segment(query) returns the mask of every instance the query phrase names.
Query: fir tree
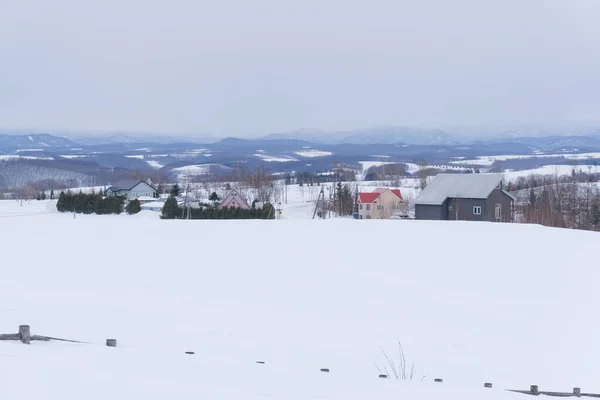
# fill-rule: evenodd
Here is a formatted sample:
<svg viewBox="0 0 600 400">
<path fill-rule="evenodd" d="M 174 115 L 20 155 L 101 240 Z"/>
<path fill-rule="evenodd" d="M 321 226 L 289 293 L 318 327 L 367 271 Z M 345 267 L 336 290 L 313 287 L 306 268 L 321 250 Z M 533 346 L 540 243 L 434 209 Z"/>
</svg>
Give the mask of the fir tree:
<svg viewBox="0 0 600 400">
<path fill-rule="evenodd" d="M 165 202 L 164 206 L 163 206 L 161 218 L 164 219 L 174 219 L 178 218 L 181 214 L 180 210 L 178 206 L 177 201 L 172 194 Z"/>
<path fill-rule="evenodd" d="M 45 191 L 42 191 L 41 194 L 41 200 L 46 200 L 47 198 Z"/>
<path fill-rule="evenodd" d="M 130 215 L 136 214 L 140 212 L 141 210 L 141 205 L 138 199 L 137 198 L 129 202 L 125 208 L 126 212 Z"/>
<path fill-rule="evenodd" d="M 53 201 L 55 194 L 54 196 L 54 191 L 52 188 L 50 194 L 50 199 L 52 199 Z"/>
<path fill-rule="evenodd" d="M 67 199 L 66 200 L 67 195 L 63 192 L 61 190 L 61 192 L 58 199 L 56 207 L 57 207 L 57 211 L 62 212 L 63 212 L 67 211 L 66 207 Z"/>
<path fill-rule="evenodd" d="M 275 210 L 272 204 L 270 203 L 265 203 L 262 209 L 263 210 L 256 210 L 260 213 L 254 218 L 270 219 L 274 219 L 275 217 Z"/>
<path fill-rule="evenodd" d="M 221 200 L 217 193 L 213 191 L 209 197 L 209 200 L 213 202 L 214 203 Z"/>
<path fill-rule="evenodd" d="M 105 206 L 104 201 L 101 196 L 97 196 L 94 201 L 93 209 L 95 213 L 100 215 L 102 214 L 106 214 L 107 212 Z"/>
<path fill-rule="evenodd" d="M 176 197 L 180 195 L 181 193 L 181 189 L 177 183 L 175 183 L 172 187 L 170 193 L 172 197 Z"/>
</svg>

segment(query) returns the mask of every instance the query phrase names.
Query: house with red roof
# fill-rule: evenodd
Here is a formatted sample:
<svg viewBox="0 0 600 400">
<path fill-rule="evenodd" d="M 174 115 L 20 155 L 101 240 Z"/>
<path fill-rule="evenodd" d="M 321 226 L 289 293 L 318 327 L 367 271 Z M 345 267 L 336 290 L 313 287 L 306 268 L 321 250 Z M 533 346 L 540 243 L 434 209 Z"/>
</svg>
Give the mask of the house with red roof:
<svg viewBox="0 0 600 400">
<path fill-rule="evenodd" d="M 404 202 L 401 193 L 399 189 L 377 188 L 372 192 L 360 192 L 357 199 L 358 217 L 360 219 L 390 219 L 393 215 L 398 214 L 403 210 Z"/>
</svg>

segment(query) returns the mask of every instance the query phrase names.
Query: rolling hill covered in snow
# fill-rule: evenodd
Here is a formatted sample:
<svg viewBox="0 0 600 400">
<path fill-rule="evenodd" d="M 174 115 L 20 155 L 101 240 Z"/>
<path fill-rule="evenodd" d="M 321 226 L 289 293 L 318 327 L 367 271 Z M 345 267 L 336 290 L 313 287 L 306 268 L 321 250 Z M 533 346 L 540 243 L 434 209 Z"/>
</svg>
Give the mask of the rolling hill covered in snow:
<svg viewBox="0 0 600 400">
<path fill-rule="evenodd" d="M 162 221 L 153 213 L 113 216 L 57 214 L 51 201 L 21 203 L 1 201 L 3 261 L 0 265 L 0 333 L 13 333 L 20 324 L 31 324 L 32 333 L 76 340 L 85 343 L 35 342 L 28 346 L 15 341 L 0 341 L 0 387 L 2 398 L 87 399 L 161 399 L 177 397 L 224 399 L 429 399 L 525 399 L 502 389 L 526 389 L 533 383 L 546 390 L 570 391 L 575 385 L 585 392 L 600 392 L 598 330 L 594 317 L 600 296 L 596 287 L 600 274 L 594 263 L 598 238 L 596 233 L 507 224 L 389 220 Z M 398 341 L 402 343 L 408 367 L 414 365 L 414 380 L 379 379 L 380 370 L 391 369 L 382 351 L 399 365 Z M 106 338 L 117 338 L 118 346 L 112 349 L 104 345 Z M 484 382 L 493 382 L 494 389 L 483 389 Z"/>
</svg>

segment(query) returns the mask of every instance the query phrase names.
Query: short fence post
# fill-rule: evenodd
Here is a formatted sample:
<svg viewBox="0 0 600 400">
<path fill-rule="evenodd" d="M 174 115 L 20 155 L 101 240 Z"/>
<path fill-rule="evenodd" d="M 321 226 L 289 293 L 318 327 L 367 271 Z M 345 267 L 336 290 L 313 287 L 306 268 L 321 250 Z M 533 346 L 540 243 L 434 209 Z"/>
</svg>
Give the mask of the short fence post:
<svg viewBox="0 0 600 400">
<path fill-rule="evenodd" d="M 111 347 L 116 347 L 117 345 L 117 340 L 115 339 L 107 339 L 106 342 L 106 346 Z"/>
<path fill-rule="evenodd" d="M 574 388 L 573 389 L 573 393 L 575 397 L 581 397 L 581 388 L 576 387 Z"/>
<path fill-rule="evenodd" d="M 492 383 L 484 383 L 484 387 L 487 388 L 492 388 Z"/>
<path fill-rule="evenodd" d="M 531 384 L 530 389 L 531 394 L 535 395 L 539 395 L 539 389 L 537 385 L 532 385 Z"/>
<path fill-rule="evenodd" d="M 19 338 L 23 344 L 30 344 L 31 337 L 30 336 L 30 326 L 28 325 L 20 325 L 19 328 Z"/>
</svg>

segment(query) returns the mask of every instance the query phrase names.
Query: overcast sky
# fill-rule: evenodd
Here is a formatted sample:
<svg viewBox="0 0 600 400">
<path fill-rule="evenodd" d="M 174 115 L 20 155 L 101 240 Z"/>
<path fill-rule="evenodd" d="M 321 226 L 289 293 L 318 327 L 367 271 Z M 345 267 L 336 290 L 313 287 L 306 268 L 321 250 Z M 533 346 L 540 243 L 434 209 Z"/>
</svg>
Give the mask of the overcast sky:
<svg viewBox="0 0 600 400">
<path fill-rule="evenodd" d="M 0 129 L 23 129 L 168 132 L 241 136 L 306 128 L 330 130 L 361 128 L 377 125 L 396 125 L 431 127 L 457 125 L 503 125 L 516 123 L 551 124 L 577 120 L 600 120 L 600 0 L 225 0 L 101 0 L 0 0 Z"/>
</svg>

